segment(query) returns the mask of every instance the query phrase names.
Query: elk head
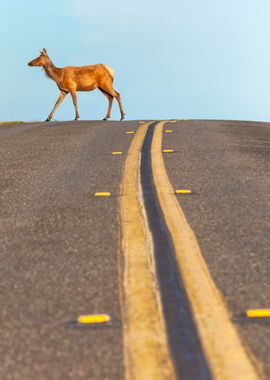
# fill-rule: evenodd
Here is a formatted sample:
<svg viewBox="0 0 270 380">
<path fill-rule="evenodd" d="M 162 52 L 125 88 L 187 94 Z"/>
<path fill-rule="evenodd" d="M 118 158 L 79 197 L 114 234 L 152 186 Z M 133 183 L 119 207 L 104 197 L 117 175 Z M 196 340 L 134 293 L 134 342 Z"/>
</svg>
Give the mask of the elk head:
<svg viewBox="0 0 270 380">
<path fill-rule="evenodd" d="M 48 58 L 47 52 L 45 48 L 43 48 L 38 57 L 28 63 L 29 66 L 44 66 L 49 60 L 49 56 Z"/>
</svg>

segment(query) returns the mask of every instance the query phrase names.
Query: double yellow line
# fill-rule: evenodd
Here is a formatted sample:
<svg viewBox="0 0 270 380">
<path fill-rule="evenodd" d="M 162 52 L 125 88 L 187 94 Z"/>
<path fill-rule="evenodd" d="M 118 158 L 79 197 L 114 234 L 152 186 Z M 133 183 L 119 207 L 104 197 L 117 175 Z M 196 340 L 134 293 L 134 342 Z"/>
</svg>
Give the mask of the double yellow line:
<svg viewBox="0 0 270 380">
<path fill-rule="evenodd" d="M 139 128 L 131 145 L 126 161 L 120 194 L 120 199 L 122 234 L 122 250 L 124 257 L 122 280 L 123 284 L 123 298 L 124 344 L 126 380 L 170 380 L 175 378 L 173 365 L 171 361 L 166 337 L 165 328 L 156 278 L 151 237 L 148 227 L 142 199 L 140 184 L 140 151 L 145 134 L 150 123 L 146 123 Z"/>
<path fill-rule="evenodd" d="M 168 344 L 161 304 L 154 261 L 152 237 L 148 227 L 147 219 L 144 207 L 140 183 L 140 154 L 142 145 L 149 123 L 145 123 L 139 128 L 131 145 L 126 161 L 121 189 L 120 206 L 122 233 L 123 272 L 122 277 L 123 286 L 122 305 L 124 328 L 124 345 L 126 380 L 171 380 L 176 379 L 176 375 Z M 219 291 L 214 283 L 201 253 L 196 238 L 187 221 L 172 188 L 165 169 L 162 152 L 162 133 L 165 122 L 159 122 L 155 129 L 151 149 L 153 178 L 161 208 L 164 214 L 166 224 L 172 239 L 180 274 L 183 280 L 205 356 L 214 379 L 221 380 L 259 380 L 259 377 L 231 321 L 229 313 Z"/>
</svg>

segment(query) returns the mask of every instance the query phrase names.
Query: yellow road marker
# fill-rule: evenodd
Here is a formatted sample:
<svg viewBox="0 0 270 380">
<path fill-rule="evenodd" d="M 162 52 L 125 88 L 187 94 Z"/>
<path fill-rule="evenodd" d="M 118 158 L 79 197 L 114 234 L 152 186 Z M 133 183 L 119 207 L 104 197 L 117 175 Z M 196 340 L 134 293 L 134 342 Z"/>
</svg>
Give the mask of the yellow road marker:
<svg viewBox="0 0 270 380">
<path fill-rule="evenodd" d="M 163 132 L 168 133 L 172 133 L 174 131 L 172 130 L 166 130 Z"/>
<path fill-rule="evenodd" d="M 135 134 L 135 131 L 127 131 L 126 134 Z"/>
<path fill-rule="evenodd" d="M 111 155 L 121 155 L 124 153 L 120 151 L 116 151 L 111 153 L 113 154 Z"/>
<path fill-rule="evenodd" d="M 175 151 L 171 149 L 163 149 L 163 153 L 171 153 Z"/>
<path fill-rule="evenodd" d="M 125 380 L 131 380 L 153 379 L 158 380 L 175 380 L 176 377 L 168 345 L 165 325 L 159 291 L 157 284 L 153 253 L 153 246 L 143 202 L 140 183 L 140 156 L 141 148 L 145 134 L 150 123 L 144 123 L 138 130 L 131 144 L 126 160 L 120 194 L 120 210 L 122 233 L 121 249 L 125 265 L 122 274 L 122 281 L 123 285 L 122 294 L 123 333 L 124 341 Z"/>
<path fill-rule="evenodd" d="M 178 194 L 190 194 L 193 192 L 191 190 L 187 189 L 179 189 L 175 190 L 175 193 Z"/>
<path fill-rule="evenodd" d="M 81 324 L 99 324 L 108 322 L 112 319 L 111 318 L 108 314 L 96 314 L 92 315 L 82 315 L 77 318 L 77 322 Z"/>
<path fill-rule="evenodd" d="M 163 212 L 167 227 L 171 235 L 179 271 L 181 274 L 197 327 L 203 349 L 214 379 L 231 380 L 258 380 L 262 378 L 254 367 L 253 360 L 251 360 L 238 335 L 235 327 L 232 323 L 230 314 L 222 297 L 212 278 L 201 252 L 195 236 L 185 217 L 184 213 L 175 194 L 167 175 L 162 153 L 162 132 L 165 122 L 160 122 L 155 129 L 151 150 L 152 154 L 153 177 L 156 188 L 159 201 Z"/>
<path fill-rule="evenodd" d="M 246 316 L 250 318 L 270 318 L 270 309 L 250 309 L 246 311 Z"/>
<path fill-rule="evenodd" d="M 102 197 L 107 197 L 111 195 L 111 193 L 109 192 L 97 192 L 96 191 L 95 196 Z"/>
</svg>

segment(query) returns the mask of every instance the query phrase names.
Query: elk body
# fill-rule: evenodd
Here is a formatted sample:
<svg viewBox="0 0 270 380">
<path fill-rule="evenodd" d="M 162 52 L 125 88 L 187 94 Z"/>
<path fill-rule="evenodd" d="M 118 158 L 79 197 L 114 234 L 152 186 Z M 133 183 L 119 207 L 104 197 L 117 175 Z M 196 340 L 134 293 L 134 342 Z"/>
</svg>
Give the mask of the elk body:
<svg viewBox="0 0 270 380">
<path fill-rule="evenodd" d="M 120 94 L 113 89 L 114 70 L 105 64 L 99 64 L 87 66 L 69 66 L 62 68 L 55 67 L 44 48 L 41 52 L 40 56 L 28 63 L 29 66 L 42 66 L 49 78 L 55 81 L 60 91 L 60 95 L 54 107 L 46 121 L 50 121 L 58 107 L 69 92 L 72 98 L 75 109 L 75 120 L 79 119 L 79 113 L 78 109 L 76 91 L 90 91 L 98 89 L 107 97 L 109 104 L 106 116 L 103 120 L 106 120 L 110 118 L 111 110 L 114 97 L 118 102 L 121 114 L 121 120 L 123 120 L 125 115 L 121 101 Z"/>
</svg>

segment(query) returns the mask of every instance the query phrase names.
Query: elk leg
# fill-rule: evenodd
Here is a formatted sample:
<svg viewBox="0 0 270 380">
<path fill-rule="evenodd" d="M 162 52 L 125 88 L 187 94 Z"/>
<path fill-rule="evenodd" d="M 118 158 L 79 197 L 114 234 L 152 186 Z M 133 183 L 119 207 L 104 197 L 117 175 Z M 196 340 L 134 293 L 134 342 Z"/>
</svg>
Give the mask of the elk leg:
<svg viewBox="0 0 270 380">
<path fill-rule="evenodd" d="M 118 102 L 121 114 L 121 120 L 120 118 L 121 122 L 125 117 L 125 114 L 122 103 L 120 95 L 121 94 L 115 91 L 117 95 L 116 96 L 117 102 Z"/>
<path fill-rule="evenodd" d="M 60 95 L 53 109 L 50 114 L 46 120 L 46 122 L 50 121 L 54 114 L 56 110 L 63 100 L 67 94 L 68 93 L 64 91 L 60 91 Z"/>
<path fill-rule="evenodd" d="M 72 91 L 71 94 L 73 102 L 75 109 L 76 114 L 75 116 L 75 120 L 78 120 L 80 116 L 79 115 L 77 103 L 77 98 L 76 91 Z"/>
<path fill-rule="evenodd" d="M 125 116 L 124 110 L 123 107 L 121 100 L 120 94 L 116 91 L 114 90 L 112 86 L 104 85 L 103 85 L 101 90 L 108 95 L 109 95 L 116 98 L 117 101 L 120 109 L 121 115 L 121 119 L 119 120 L 123 120 Z"/>
<path fill-rule="evenodd" d="M 103 120 L 108 120 L 110 117 L 112 106 L 113 101 L 114 97 L 108 94 L 101 89 L 100 90 L 107 98 L 109 102 L 107 113 Z"/>
</svg>

